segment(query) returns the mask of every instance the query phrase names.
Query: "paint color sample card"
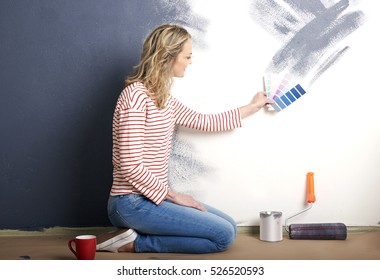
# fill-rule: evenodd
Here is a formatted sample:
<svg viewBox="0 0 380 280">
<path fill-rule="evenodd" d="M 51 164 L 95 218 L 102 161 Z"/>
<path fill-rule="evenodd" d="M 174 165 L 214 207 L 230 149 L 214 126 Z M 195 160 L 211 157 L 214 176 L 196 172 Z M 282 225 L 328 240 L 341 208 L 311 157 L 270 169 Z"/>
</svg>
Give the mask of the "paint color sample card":
<svg viewBox="0 0 380 280">
<path fill-rule="evenodd" d="M 269 99 L 270 97 L 276 102 L 271 105 L 274 110 L 278 112 L 286 108 L 290 105 L 296 101 L 306 93 L 304 89 L 300 84 L 293 81 L 289 75 L 285 75 L 280 79 L 274 78 L 270 76 L 263 77 L 264 89 Z"/>
</svg>

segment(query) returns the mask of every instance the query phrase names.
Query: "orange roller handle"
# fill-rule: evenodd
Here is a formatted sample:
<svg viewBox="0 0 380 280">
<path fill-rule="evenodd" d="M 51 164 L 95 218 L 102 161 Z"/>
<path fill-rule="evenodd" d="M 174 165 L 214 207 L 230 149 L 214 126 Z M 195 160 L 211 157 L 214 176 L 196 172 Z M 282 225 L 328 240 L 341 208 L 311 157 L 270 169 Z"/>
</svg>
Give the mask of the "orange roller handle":
<svg viewBox="0 0 380 280">
<path fill-rule="evenodd" d="M 307 202 L 310 203 L 314 203 L 316 199 L 315 197 L 314 190 L 314 173 L 312 172 L 308 172 L 307 175 Z"/>
</svg>

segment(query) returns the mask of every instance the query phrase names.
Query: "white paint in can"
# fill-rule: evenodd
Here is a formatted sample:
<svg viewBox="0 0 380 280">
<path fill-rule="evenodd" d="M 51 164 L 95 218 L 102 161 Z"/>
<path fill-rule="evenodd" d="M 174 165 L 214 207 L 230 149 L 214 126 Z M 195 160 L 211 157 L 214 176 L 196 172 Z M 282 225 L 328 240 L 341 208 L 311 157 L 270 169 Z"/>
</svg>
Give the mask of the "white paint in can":
<svg viewBox="0 0 380 280">
<path fill-rule="evenodd" d="M 260 240 L 265 241 L 274 242 L 281 241 L 283 237 L 282 228 L 282 212 L 274 211 L 261 211 L 260 214 Z"/>
</svg>

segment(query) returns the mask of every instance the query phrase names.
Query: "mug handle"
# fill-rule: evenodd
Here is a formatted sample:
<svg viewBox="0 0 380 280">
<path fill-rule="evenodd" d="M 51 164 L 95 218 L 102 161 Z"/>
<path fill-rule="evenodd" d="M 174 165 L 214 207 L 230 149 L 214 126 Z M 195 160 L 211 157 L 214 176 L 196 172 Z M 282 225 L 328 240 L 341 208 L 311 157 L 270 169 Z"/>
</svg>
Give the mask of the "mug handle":
<svg viewBox="0 0 380 280">
<path fill-rule="evenodd" d="M 72 245 L 73 241 L 75 244 L 76 239 L 72 239 L 68 241 L 68 246 L 72 253 L 76 256 L 77 256 L 77 254 L 75 250 L 73 249 Z"/>
</svg>

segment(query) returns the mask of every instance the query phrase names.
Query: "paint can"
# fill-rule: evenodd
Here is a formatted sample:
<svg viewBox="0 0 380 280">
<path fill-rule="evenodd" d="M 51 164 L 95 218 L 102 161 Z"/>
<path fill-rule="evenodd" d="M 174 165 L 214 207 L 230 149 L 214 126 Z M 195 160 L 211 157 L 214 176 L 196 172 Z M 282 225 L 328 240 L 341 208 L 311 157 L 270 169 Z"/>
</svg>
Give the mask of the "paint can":
<svg viewBox="0 0 380 280">
<path fill-rule="evenodd" d="M 260 240 L 265 241 L 274 242 L 281 241 L 283 237 L 282 228 L 282 212 L 274 211 L 261 211 L 260 214 Z"/>
</svg>

